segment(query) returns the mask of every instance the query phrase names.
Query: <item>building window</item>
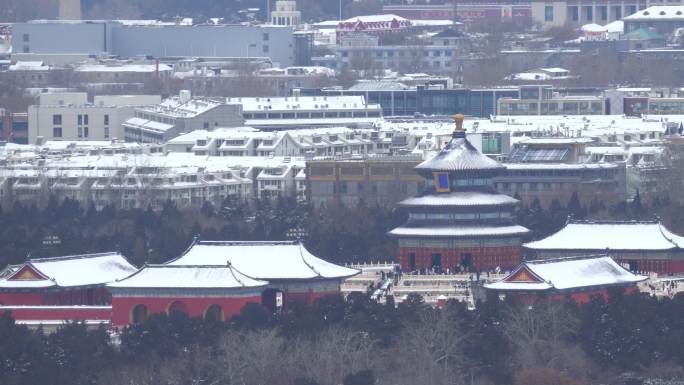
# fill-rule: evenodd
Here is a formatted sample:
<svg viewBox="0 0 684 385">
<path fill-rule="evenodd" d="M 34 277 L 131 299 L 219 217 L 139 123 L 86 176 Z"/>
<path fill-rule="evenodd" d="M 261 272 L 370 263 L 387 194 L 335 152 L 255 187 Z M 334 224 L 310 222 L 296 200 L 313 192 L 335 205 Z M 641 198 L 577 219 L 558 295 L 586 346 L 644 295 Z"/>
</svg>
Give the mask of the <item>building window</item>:
<svg viewBox="0 0 684 385">
<path fill-rule="evenodd" d="M 53 127 L 53 137 L 57 138 L 61 138 L 62 136 L 62 127 Z"/>
<path fill-rule="evenodd" d="M 83 128 L 82 126 L 78 126 L 78 130 L 77 128 L 78 134 L 76 135 L 80 138 L 84 137 L 83 136 Z M 80 118 L 80 115 L 79 116 Z"/>
<path fill-rule="evenodd" d="M 28 43 L 30 41 L 30 37 L 29 34 L 25 33 L 23 35 L 23 42 Z"/>
<path fill-rule="evenodd" d="M 23 53 L 29 53 L 30 51 L 30 49 L 28 45 L 24 45 L 23 48 Z"/>
<path fill-rule="evenodd" d="M 599 11 L 600 19 L 602 21 L 607 21 L 608 19 L 608 13 L 607 6 L 600 6 L 598 7 Z"/>
<path fill-rule="evenodd" d="M 104 129 L 104 138 L 109 138 L 110 136 L 110 128 L 107 126 L 105 126 Z"/>
<path fill-rule="evenodd" d="M 87 126 L 83 128 L 83 133 L 85 138 L 88 138 L 89 136 L 89 129 Z"/>
<path fill-rule="evenodd" d="M 619 5 L 615 6 L 613 6 L 613 11 L 614 15 L 613 19 L 616 20 L 618 20 L 622 19 L 622 7 Z"/>
<path fill-rule="evenodd" d="M 209 127 L 209 122 L 205 122 L 204 121 L 203 126 L 204 129 L 208 129 Z"/>
<path fill-rule="evenodd" d="M 568 8 L 568 12 L 570 15 L 570 19 L 574 22 L 580 21 L 579 20 L 579 11 L 578 6 L 569 6 Z"/>
<path fill-rule="evenodd" d="M 586 6 L 585 9 L 586 20 L 589 21 L 593 21 L 593 6 Z"/>
<path fill-rule="evenodd" d="M 262 36 L 262 40 L 265 41 L 269 41 L 270 38 L 269 33 L 263 33 Z"/>
<path fill-rule="evenodd" d="M 89 119 L 87 114 L 86 113 L 83 117 L 83 121 L 84 123 L 82 124 L 87 125 L 89 124 Z"/>
<path fill-rule="evenodd" d="M 636 5 L 629 5 L 627 6 L 626 7 L 626 11 L 627 15 L 632 15 L 636 13 L 637 12 L 637 8 Z"/>
<path fill-rule="evenodd" d="M 78 125 L 82 125 L 83 123 L 83 115 L 79 114 L 77 117 L 77 123 Z"/>
<path fill-rule="evenodd" d="M 263 53 L 268 53 L 269 51 L 269 46 L 267 45 L 263 45 L 262 49 Z"/>
<path fill-rule="evenodd" d="M 57 114 L 53 115 L 53 125 L 62 125 L 62 115 L 60 114 Z"/>
<path fill-rule="evenodd" d="M 545 20 L 545 22 L 553 22 L 554 14 L 553 6 L 545 6 L 544 16 Z"/>
<path fill-rule="evenodd" d="M 109 116 L 110 115 L 106 114 L 104 116 L 104 125 L 107 126 L 109 125 Z"/>
</svg>

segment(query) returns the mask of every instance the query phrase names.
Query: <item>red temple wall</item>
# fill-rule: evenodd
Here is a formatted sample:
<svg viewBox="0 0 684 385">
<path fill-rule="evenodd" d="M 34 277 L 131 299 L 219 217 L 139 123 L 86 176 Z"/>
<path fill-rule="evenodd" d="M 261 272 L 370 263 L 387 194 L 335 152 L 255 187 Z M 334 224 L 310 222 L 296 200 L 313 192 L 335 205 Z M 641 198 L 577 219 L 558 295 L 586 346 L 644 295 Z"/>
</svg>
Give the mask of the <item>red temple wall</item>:
<svg viewBox="0 0 684 385">
<path fill-rule="evenodd" d="M 0 313 L 6 311 L 10 311 L 13 318 L 19 321 L 52 321 L 75 320 L 95 320 L 110 321 L 112 314 L 112 308 L 108 306 L 95 306 L 91 307 L 87 306 L 38 306 L 25 308 L 21 307 L 4 306 L 0 308 Z"/>
<path fill-rule="evenodd" d="M 0 292 L 0 305 L 23 305 L 27 306 L 32 305 L 43 305 L 43 294 L 39 292 Z"/>
<path fill-rule="evenodd" d="M 406 272 L 410 271 L 409 257 L 410 253 L 415 253 L 415 269 L 432 268 L 432 254 L 441 254 L 441 265 L 443 270 L 448 268 L 453 269 L 457 266 L 462 263 L 462 254 L 471 254 L 471 270 L 474 269 L 482 271 L 495 269 L 497 266 L 504 269 L 516 267 L 522 261 L 522 250 L 520 246 L 505 246 L 503 247 L 484 247 L 462 248 L 432 248 L 428 247 L 422 248 L 419 247 L 415 248 L 403 247 L 399 248 L 399 258 L 402 270 Z"/>
<path fill-rule="evenodd" d="M 548 298 L 554 301 L 564 301 L 568 294 L 576 303 L 581 304 L 587 303 L 595 296 L 599 296 L 606 300 L 608 299 L 608 288 L 598 289 L 589 291 L 571 292 L 567 294 L 563 293 L 553 295 L 547 297 L 543 292 L 533 293 L 535 292 L 519 293 L 508 293 L 507 296 L 511 296 L 516 300 L 521 301 L 527 304 L 531 304 L 540 299 Z M 638 291 L 637 287 L 633 286 L 624 288 L 624 295 L 626 295 L 634 293 Z"/>
<path fill-rule="evenodd" d="M 212 305 L 217 305 L 221 307 L 224 318 L 228 318 L 239 313 L 243 306 L 250 302 L 261 304 L 261 296 L 250 296 L 248 297 L 114 297 L 112 300 L 112 325 L 117 326 L 124 326 L 129 324 L 131 320 L 131 313 L 134 307 L 141 304 L 147 306 L 149 315 L 157 313 L 166 313 L 169 307 L 172 303 L 177 301 L 184 304 L 190 317 L 203 317 L 208 307 Z"/>
</svg>

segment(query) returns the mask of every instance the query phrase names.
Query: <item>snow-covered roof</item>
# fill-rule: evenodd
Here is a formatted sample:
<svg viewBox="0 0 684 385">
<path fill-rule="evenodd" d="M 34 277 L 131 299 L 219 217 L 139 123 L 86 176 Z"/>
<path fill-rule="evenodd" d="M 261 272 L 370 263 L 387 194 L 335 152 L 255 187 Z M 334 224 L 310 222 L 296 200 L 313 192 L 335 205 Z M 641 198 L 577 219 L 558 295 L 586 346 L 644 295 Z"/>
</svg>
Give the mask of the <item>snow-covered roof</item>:
<svg viewBox="0 0 684 385">
<path fill-rule="evenodd" d="M 526 228 L 518 225 L 500 226 L 429 226 L 413 227 L 404 225 L 392 230 L 387 234 L 397 237 L 464 237 L 501 236 L 518 236 L 526 234 L 530 231 Z"/>
<path fill-rule="evenodd" d="M 634 284 L 647 279 L 647 277 L 633 274 L 619 265 L 611 258 L 607 256 L 591 256 L 587 257 L 577 257 L 531 261 L 525 261 L 509 275 L 500 281 L 484 285 L 486 289 L 501 290 L 531 290 L 536 291 L 553 289 L 564 290 L 578 288 L 614 285 Z"/>
<path fill-rule="evenodd" d="M 642 21 L 665 20 L 669 20 L 676 19 L 680 20 L 684 19 L 684 6 L 680 5 L 675 6 L 652 6 L 650 7 L 623 18 L 623 20 L 630 21 L 637 20 Z"/>
<path fill-rule="evenodd" d="M 479 191 L 465 191 L 461 192 L 452 192 L 447 194 L 429 195 L 409 198 L 398 203 L 402 206 L 485 206 L 512 205 L 518 204 L 518 200 L 509 196 L 502 194 L 478 192 Z"/>
<path fill-rule="evenodd" d="M 375 22 L 390 22 L 394 20 L 401 21 L 409 21 L 404 18 L 397 15 L 391 14 L 380 14 L 376 15 L 367 15 L 357 16 L 347 19 L 342 22 L 349 23 L 362 22 L 366 23 Z"/>
<path fill-rule="evenodd" d="M 357 275 L 359 271 L 330 263 L 318 258 L 309 252 L 302 244 L 295 242 L 223 242 L 203 241 L 195 244 L 180 257 L 167 263 L 171 265 L 214 265 L 224 266 L 228 264 L 238 271 L 250 277 L 266 280 L 293 279 L 345 278 Z"/>
<path fill-rule="evenodd" d="M 17 71 L 43 71 L 51 69 L 46 65 L 41 61 L 18 61 L 14 64 L 10 65 L 8 69 L 11 71 L 19 70 Z"/>
<path fill-rule="evenodd" d="M 581 27 L 581 31 L 594 33 L 595 32 L 604 32 L 606 31 L 605 27 L 594 23 L 589 23 L 591 24 L 586 24 Z"/>
<path fill-rule="evenodd" d="M 27 288 L 66 287 L 99 285 L 114 281 L 134 273 L 137 269 L 132 265 L 120 253 L 102 253 L 96 254 L 79 255 L 53 258 L 31 259 L 10 275 L 0 281 L 0 288 Z"/>
<path fill-rule="evenodd" d="M 447 144 L 438 154 L 416 166 L 416 170 L 451 171 L 495 170 L 497 170 L 505 168 L 500 163 L 484 155 L 479 151 L 463 136 L 458 138 L 456 133 Z"/>
<path fill-rule="evenodd" d="M 531 138 L 527 138 L 523 139 L 518 142 L 520 144 L 538 144 L 542 145 L 565 144 L 590 143 L 594 142 L 594 139 L 587 137 L 535 137 Z"/>
<path fill-rule="evenodd" d="M 364 96 L 356 95 L 344 95 L 340 96 L 310 96 L 288 97 L 254 97 L 226 98 L 227 103 L 237 103 L 242 104 L 244 113 L 263 112 L 287 111 L 328 110 L 353 110 L 372 109 L 377 110 L 381 109 L 380 104 L 367 104 Z"/>
<path fill-rule="evenodd" d="M 162 72 L 168 72 L 173 70 L 172 67 L 166 64 L 128 64 L 116 65 L 94 64 L 84 64 L 75 68 L 74 71 L 79 72 L 99 72 L 110 73 L 132 72 L 139 73 L 152 73 L 157 71 Z"/>
<path fill-rule="evenodd" d="M 173 288 L 222 289 L 242 288 L 266 286 L 269 282 L 253 279 L 228 266 L 195 266 L 173 265 L 146 265 L 142 269 L 127 277 L 106 285 L 113 288 Z"/>
<path fill-rule="evenodd" d="M 607 222 L 575 221 L 577 222 L 570 222 L 561 230 L 543 239 L 525 244 L 524 247 L 533 250 L 595 250 L 599 251 L 612 250 L 668 250 L 680 248 L 684 243 L 684 238 L 669 231 L 660 222 L 640 222 L 636 221 L 630 222 L 619 222 L 615 221 Z"/>
</svg>

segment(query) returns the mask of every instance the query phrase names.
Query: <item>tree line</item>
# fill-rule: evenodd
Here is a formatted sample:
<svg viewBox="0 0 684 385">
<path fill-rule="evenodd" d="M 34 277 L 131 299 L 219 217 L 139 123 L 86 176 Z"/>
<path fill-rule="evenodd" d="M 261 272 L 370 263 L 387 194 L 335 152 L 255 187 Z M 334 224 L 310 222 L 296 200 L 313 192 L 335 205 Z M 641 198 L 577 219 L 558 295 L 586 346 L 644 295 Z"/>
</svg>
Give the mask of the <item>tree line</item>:
<svg viewBox="0 0 684 385">
<path fill-rule="evenodd" d="M 312 253 L 335 263 L 390 261 L 396 259 L 396 241 L 387 236 L 387 232 L 405 222 L 408 216 L 402 210 L 363 204 L 351 207 L 333 205 L 317 208 L 290 198 L 252 202 L 228 199 L 218 207 L 207 203 L 200 209 L 180 209 L 168 201 L 159 212 L 149 208 L 125 210 L 112 207 L 96 210 L 94 206 L 82 207 L 78 202 L 68 199 L 59 202 L 52 196 L 43 209 L 18 203 L 0 210 L 0 267 L 23 262 L 28 257 L 44 257 L 113 251 L 120 251 L 133 263 L 139 266 L 145 263 L 160 263 L 179 256 L 197 236 L 204 240 L 287 240 L 300 239 Z M 554 200 L 548 208 L 543 208 L 536 199 L 528 206 L 518 208 L 514 221 L 532 230 L 529 239 L 540 239 L 562 228 L 570 217 L 578 219 L 654 219 L 657 214 L 667 227 L 675 233 L 684 234 L 684 207 L 665 198 L 643 203 L 638 193 L 633 201 L 628 203 L 581 202 L 575 193 L 565 204 Z"/>
<path fill-rule="evenodd" d="M 644 378 L 681 379 L 684 360 L 684 295 L 659 300 L 644 294 L 623 295 L 618 290 L 605 299 L 596 296 L 588 304 L 578 305 L 569 299 L 563 302 L 540 301 L 531 306 L 491 297 L 471 311 L 463 304 L 452 300 L 441 308 L 431 308 L 416 294 L 396 306 L 391 297 L 382 305 L 363 293 L 322 298 L 311 304 L 291 303 L 282 314 L 271 314 L 259 304 L 247 304 L 238 315 L 225 322 L 205 321 L 180 314 L 154 315 L 143 324 L 127 327 L 114 337 L 103 327 L 91 331 L 79 322 L 68 324 L 49 336 L 16 324 L 8 312 L 0 317 L 0 381 L 6 385 L 50 383 L 56 385 L 100 384 L 105 385 L 268 384 L 317 385 L 429 384 L 433 385 L 464 384 L 564 385 L 641 383 Z"/>
</svg>

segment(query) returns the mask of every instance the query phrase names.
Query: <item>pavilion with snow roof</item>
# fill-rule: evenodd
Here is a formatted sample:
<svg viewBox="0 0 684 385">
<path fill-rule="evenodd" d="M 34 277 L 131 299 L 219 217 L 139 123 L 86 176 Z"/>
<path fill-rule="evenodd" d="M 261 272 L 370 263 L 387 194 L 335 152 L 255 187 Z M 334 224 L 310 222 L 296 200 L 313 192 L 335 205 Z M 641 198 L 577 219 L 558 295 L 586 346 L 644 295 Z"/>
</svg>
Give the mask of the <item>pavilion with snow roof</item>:
<svg viewBox="0 0 684 385">
<path fill-rule="evenodd" d="M 343 279 L 356 275 L 359 271 L 330 263 L 314 256 L 301 243 L 272 241 L 258 242 L 224 241 L 196 241 L 181 256 L 162 265 L 147 265 L 136 273 L 108 285 L 112 293 L 113 325 L 120 326 L 144 321 L 149 314 L 181 312 L 193 316 L 216 319 L 224 319 L 237 314 L 247 302 L 263 304 L 273 312 L 295 300 L 311 302 L 320 297 L 338 293 Z"/>
<path fill-rule="evenodd" d="M 526 252 L 530 257 L 537 259 L 555 258 L 570 255 L 609 254 L 619 263 L 628 267 L 630 271 L 653 272 L 661 274 L 684 273 L 684 237 L 674 234 L 658 221 L 585 221 L 569 220 L 565 227 L 553 234 L 543 239 L 527 243 L 523 245 Z"/>
<path fill-rule="evenodd" d="M 49 258 L 31 259 L 22 264 L 8 266 L 0 276 L 0 312 L 11 311 L 13 316 L 17 321 L 27 323 L 60 323 L 64 320 L 75 320 L 109 322 L 111 315 L 111 296 L 105 285 L 134 273 L 138 269 L 128 262 L 125 257 L 118 253 L 100 253 Z"/>
<path fill-rule="evenodd" d="M 609 289 L 620 288 L 628 292 L 636 290 L 636 284 L 647 279 L 646 276 L 633 274 L 615 262 L 611 257 L 605 255 L 570 257 L 544 260 L 526 261 L 521 264 L 502 280 L 484 285 L 485 289 L 526 301 L 533 301 L 540 298 L 561 299 L 569 296 L 579 303 L 584 303 L 590 300 L 594 295 L 606 296 Z"/>
<path fill-rule="evenodd" d="M 497 267 L 512 268 L 520 262 L 522 237 L 528 233 L 528 229 L 513 222 L 512 213 L 519 202 L 514 198 L 497 192 L 493 186 L 492 179 L 504 170 L 504 166 L 478 151 L 468 140 L 462 126 L 464 117 L 459 114 L 456 118 L 456 128 L 449 143 L 435 156 L 416 166 L 416 170 L 426 181 L 426 190 L 420 195 L 403 201 L 398 204 L 408 211 L 408 222 L 390 231 L 389 235 L 397 239 L 399 244 L 399 260 L 404 271 L 412 271 L 420 269 L 432 269 L 441 270 L 461 268 L 472 271 L 493 269 Z"/>
</svg>

